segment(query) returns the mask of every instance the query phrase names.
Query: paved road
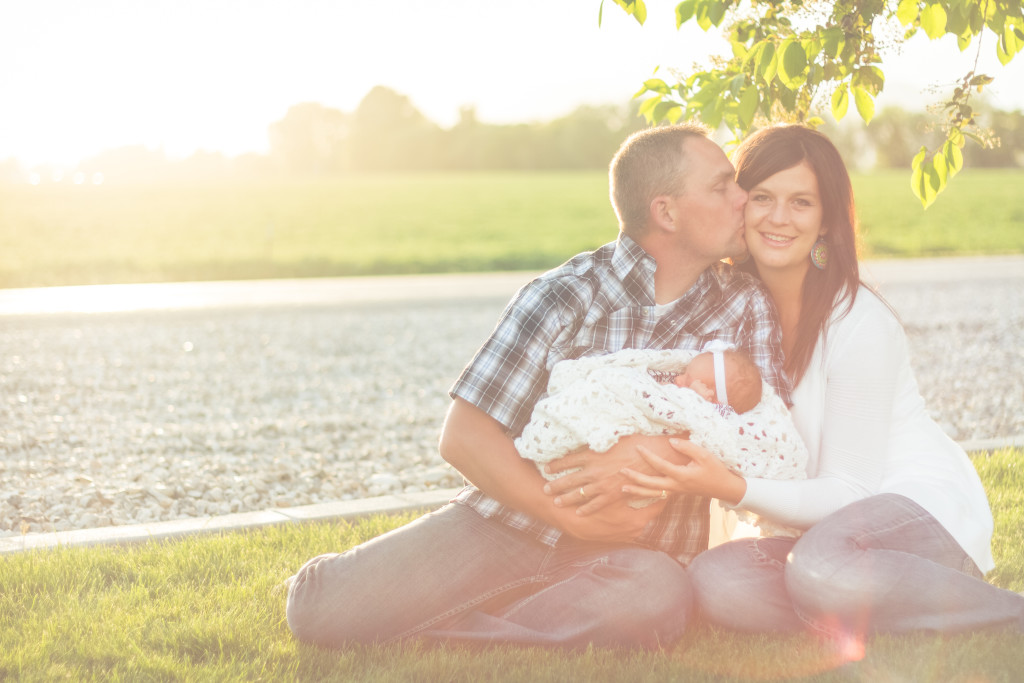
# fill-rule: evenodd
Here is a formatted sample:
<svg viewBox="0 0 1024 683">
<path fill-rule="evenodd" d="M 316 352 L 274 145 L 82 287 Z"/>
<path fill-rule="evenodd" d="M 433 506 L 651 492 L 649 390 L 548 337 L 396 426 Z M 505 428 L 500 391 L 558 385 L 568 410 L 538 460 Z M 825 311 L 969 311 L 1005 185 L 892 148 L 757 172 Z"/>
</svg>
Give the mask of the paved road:
<svg viewBox="0 0 1024 683">
<path fill-rule="evenodd" d="M 7 416 L 0 432 L 13 463 L 4 476 L 15 478 L 0 489 L 20 492 L 20 513 L 36 498 L 69 508 L 125 497 L 124 510 L 139 511 L 146 488 L 136 480 L 150 474 L 187 492 L 176 504 L 191 502 L 191 488 L 212 487 L 225 502 L 236 496 L 247 504 L 228 516 L 210 509 L 211 492 L 199 492 L 206 509 L 157 510 L 167 521 L 73 530 L 0 539 L 0 552 L 55 545 L 132 540 L 430 504 L 450 492 L 397 493 L 377 499 L 373 473 L 358 468 L 383 465 L 396 454 L 412 455 L 417 463 L 394 462 L 395 472 L 407 478 L 418 466 L 428 479 L 437 468 L 436 431 L 447 402 L 446 387 L 489 330 L 506 299 L 533 273 L 514 273 L 194 283 L 0 290 L 0 383 Z M 1024 432 L 1024 351 L 1018 337 L 1024 322 L 1024 255 L 1015 256 L 866 262 L 862 273 L 892 301 L 907 328 L 919 382 L 934 416 L 955 439 L 974 444 L 978 439 L 1019 440 Z M 249 502 L 245 491 L 231 492 L 232 468 L 210 469 L 226 456 L 231 467 L 247 467 L 244 483 L 272 475 L 267 495 Z M 299 490 L 311 479 L 339 487 L 332 492 Z M 235 411 L 221 429 L 203 433 L 227 409 Z M 339 501 L 346 486 L 356 486 L 363 500 Z M 290 422 L 292 403 L 312 406 Z M 378 395 L 387 407 L 350 399 Z M 94 463 L 113 458 L 97 478 Z M 320 466 L 334 477 L 307 477 Z M 40 482 L 50 466 L 55 486 Z M 116 518 L 119 511 L 103 509 L 98 516 Z M 161 459 L 178 463 L 163 474 Z M 120 475 L 136 477 L 127 484 L 114 484 Z M 37 525 L 46 530 L 49 523 L 43 514 Z M 88 498 L 94 487 L 106 497 Z M 190 406 L 204 419 L 190 419 Z M 232 387 L 226 398 L 216 391 Z"/>
<path fill-rule="evenodd" d="M 536 273 L 528 272 L 499 272 L 501 273 L 266 280 L 246 281 L 83 286 L 0 290 L 0 315 L 120 312 L 150 310 L 266 307 L 402 301 L 506 299 Z M 903 260 L 874 260 L 863 262 L 862 273 L 866 280 L 881 286 L 914 283 L 920 284 L 996 280 L 1024 280 L 1024 255 L 938 258 Z"/>
</svg>

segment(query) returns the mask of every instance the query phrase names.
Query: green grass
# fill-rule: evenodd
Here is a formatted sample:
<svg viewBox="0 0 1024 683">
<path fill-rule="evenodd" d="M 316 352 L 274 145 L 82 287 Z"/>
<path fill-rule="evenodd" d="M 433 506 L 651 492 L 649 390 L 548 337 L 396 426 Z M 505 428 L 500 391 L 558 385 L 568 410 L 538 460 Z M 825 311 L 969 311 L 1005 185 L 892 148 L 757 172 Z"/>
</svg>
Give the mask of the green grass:
<svg viewBox="0 0 1024 683">
<path fill-rule="evenodd" d="M 0 185 L 0 287 L 435 272 L 545 269 L 559 264 L 572 255 L 615 239 L 616 224 L 609 204 L 606 173 L 582 172 L 375 175 L 340 179 L 208 185 L 138 186 Z M 909 192 L 907 173 L 901 170 L 854 177 L 867 257 L 1024 252 L 1024 196 L 1018 190 L 1024 183 L 1024 171 L 973 169 L 961 175 L 927 212 Z"/>
<path fill-rule="evenodd" d="M 420 646 L 358 647 L 334 652 L 300 644 L 291 637 L 284 619 L 283 580 L 314 553 L 345 549 L 411 519 L 407 517 L 373 517 L 357 524 L 335 523 L 298 524 L 122 548 L 103 547 L 33 551 L 0 558 L 0 680 L 133 680 L 242 681 L 260 680 L 417 681 L 684 681 L 778 680 L 853 681 L 1017 681 L 1024 666 L 1024 636 L 999 631 L 942 638 L 918 634 L 870 639 L 863 660 L 848 662 L 837 651 L 807 636 L 753 636 L 736 634 L 698 625 L 676 649 L 658 654 L 591 650 L 576 654 L 530 648 L 501 647 L 479 652 L 457 647 L 427 648 Z M 975 455 L 975 463 L 989 492 L 996 520 L 994 546 L 998 567 L 989 580 L 1005 588 L 1024 591 L 1024 449 L 1007 449 L 991 456 Z"/>
</svg>

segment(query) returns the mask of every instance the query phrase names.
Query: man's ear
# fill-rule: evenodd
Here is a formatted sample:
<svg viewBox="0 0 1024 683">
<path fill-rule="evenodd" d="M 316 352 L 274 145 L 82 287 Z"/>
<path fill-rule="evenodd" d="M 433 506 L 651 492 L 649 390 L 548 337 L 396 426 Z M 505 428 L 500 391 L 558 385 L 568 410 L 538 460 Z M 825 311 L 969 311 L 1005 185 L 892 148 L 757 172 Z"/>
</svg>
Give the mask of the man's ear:
<svg viewBox="0 0 1024 683">
<path fill-rule="evenodd" d="M 652 224 L 663 230 L 671 231 L 675 231 L 676 209 L 671 199 L 668 195 L 658 195 L 651 201 L 649 215 Z"/>
</svg>

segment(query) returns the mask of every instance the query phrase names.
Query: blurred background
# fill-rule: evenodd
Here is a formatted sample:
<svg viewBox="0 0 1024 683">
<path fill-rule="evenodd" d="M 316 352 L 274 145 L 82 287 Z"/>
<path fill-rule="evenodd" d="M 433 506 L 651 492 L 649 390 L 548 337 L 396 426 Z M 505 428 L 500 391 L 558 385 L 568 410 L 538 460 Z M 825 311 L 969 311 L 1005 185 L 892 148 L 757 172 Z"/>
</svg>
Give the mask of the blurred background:
<svg viewBox="0 0 1024 683">
<path fill-rule="evenodd" d="M 493 3 L 464 1 L 241 1 L 5 0 L 0 9 L 0 287 L 446 271 L 545 268 L 615 238 L 615 221 L 607 201 L 605 168 L 621 139 L 643 126 L 631 96 L 657 68 L 683 70 L 724 52 L 724 41 L 693 26 L 674 30 L 674 2 L 648 0 L 649 19 L 643 28 L 608 1 L 598 26 L 599 1 Z M 966 171 L 931 210 L 923 212 L 909 191 L 909 159 L 931 139 L 928 104 L 939 102 L 975 59 L 943 41 L 914 41 L 892 49 L 875 118 L 867 128 L 854 114 L 825 126 L 855 172 L 866 256 L 1024 252 L 1024 201 L 1017 190 L 1024 180 L 1024 59 L 1003 67 L 985 51 L 978 70 L 997 77 L 976 106 L 999 146 L 965 148 Z"/>
</svg>

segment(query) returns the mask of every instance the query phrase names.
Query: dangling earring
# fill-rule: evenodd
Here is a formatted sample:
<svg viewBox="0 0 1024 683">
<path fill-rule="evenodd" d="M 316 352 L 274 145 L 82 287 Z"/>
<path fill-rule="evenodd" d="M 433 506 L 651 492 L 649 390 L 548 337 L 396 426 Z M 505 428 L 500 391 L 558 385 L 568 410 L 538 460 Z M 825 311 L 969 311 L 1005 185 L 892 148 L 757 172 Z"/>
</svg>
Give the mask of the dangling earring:
<svg viewBox="0 0 1024 683">
<path fill-rule="evenodd" d="M 735 266 L 739 266 L 744 264 L 750 260 L 750 251 L 746 251 L 740 256 L 734 257 L 730 257 L 731 262 Z"/>
<path fill-rule="evenodd" d="M 823 236 L 819 236 L 817 240 L 812 246 L 810 253 L 810 260 L 813 265 L 820 270 L 823 270 L 827 267 L 829 258 L 829 247 Z"/>
</svg>

